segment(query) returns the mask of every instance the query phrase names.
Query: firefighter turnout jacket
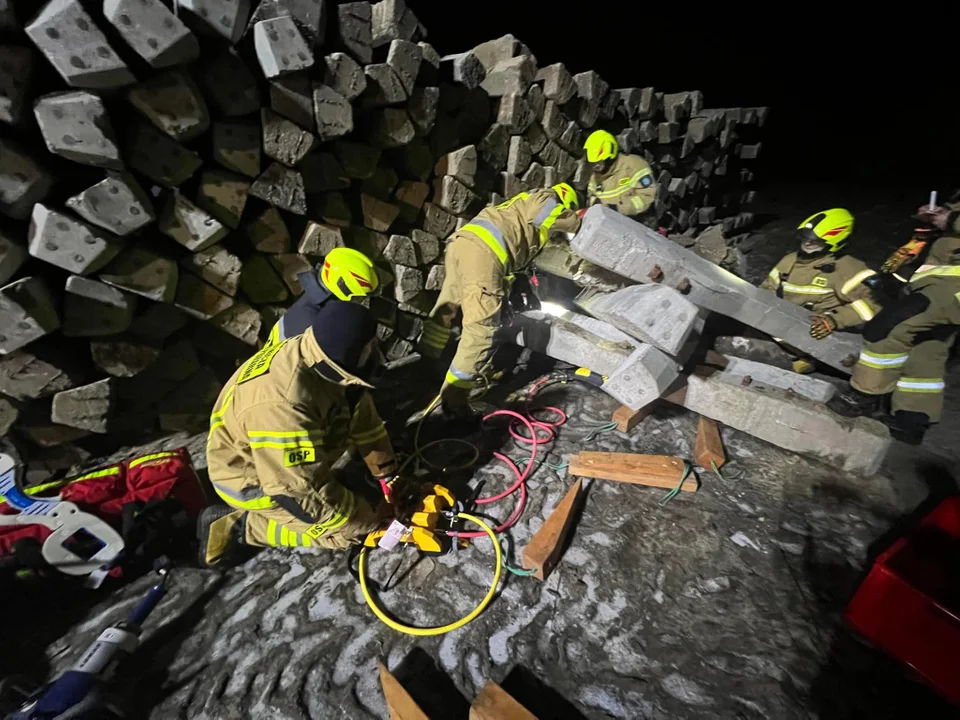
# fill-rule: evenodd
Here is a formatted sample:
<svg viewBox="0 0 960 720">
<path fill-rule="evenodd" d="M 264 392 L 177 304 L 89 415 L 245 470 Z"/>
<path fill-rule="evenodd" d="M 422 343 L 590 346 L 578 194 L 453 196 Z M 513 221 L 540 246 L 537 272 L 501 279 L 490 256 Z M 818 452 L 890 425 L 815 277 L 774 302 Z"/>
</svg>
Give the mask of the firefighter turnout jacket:
<svg viewBox="0 0 960 720">
<path fill-rule="evenodd" d="M 655 201 L 657 188 L 650 165 L 641 156 L 620 154 L 612 162 L 606 172 L 601 175 L 592 175 L 588 184 L 588 206 L 598 202 L 616 210 L 623 215 L 632 216 L 638 215 L 648 210 Z"/>
<path fill-rule="evenodd" d="M 830 254 L 810 260 L 795 252 L 783 257 L 771 271 L 760 287 L 774 292 L 779 296 L 805 308 L 816 314 L 830 316 L 836 323 L 838 328 L 850 328 L 870 321 L 880 309 L 881 305 L 870 285 L 877 273 L 867 267 L 865 263 L 848 255 L 837 256 Z"/>
<path fill-rule="evenodd" d="M 272 328 L 267 341 L 267 346 L 301 334 L 314 323 L 313 322 L 327 303 L 339 301 L 327 288 L 322 285 L 314 271 L 298 273 L 297 279 L 304 292 L 286 311 L 277 323 Z"/>
<path fill-rule="evenodd" d="M 391 441 L 364 382 L 346 372 L 326 357 L 309 327 L 300 335 L 263 348 L 237 370 L 220 394 L 212 413 L 207 449 L 209 475 L 215 491 L 228 505 L 246 513 L 244 541 L 257 546 L 314 546 L 342 549 L 365 538 L 366 534 L 378 527 L 378 516 L 368 503 L 336 480 L 330 467 L 348 447 L 357 447 L 372 474 L 381 478 L 397 471 Z M 326 380 L 312 366 L 324 363 L 340 375 L 343 385 Z"/>
<path fill-rule="evenodd" d="M 960 237 L 944 237 L 935 242 L 925 264 L 911 276 L 905 295 L 881 312 L 864 330 L 865 343 L 851 378 L 851 386 L 862 392 L 873 396 L 892 392 L 891 407 L 893 412 L 904 411 L 926 414 L 930 422 L 938 422 L 942 412 L 945 367 L 960 321 Z"/>
<path fill-rule="evenodd" d="M 425 326 L 420 343 L 420 351 L 428 357 L 439 357 L 447 343 L 458 312 L 462 312 L 462 334 L 452 363 L 448 368 L 442 393 L 446 402 L 463 405 L 483 366 L 489 359 L 500 320 L 502 303 L 508 295 L 512 275 L 528 266 L 546 242 L 551 232 L 576 233 L 581 221 L 575 212 L 564 207 L 554 190 L 548 188 L 518 195 L 499 205 L 485 208 L 474 219 L 451 236 L 445 254 L 446 276 L 437 301 Z"/>
</svg>

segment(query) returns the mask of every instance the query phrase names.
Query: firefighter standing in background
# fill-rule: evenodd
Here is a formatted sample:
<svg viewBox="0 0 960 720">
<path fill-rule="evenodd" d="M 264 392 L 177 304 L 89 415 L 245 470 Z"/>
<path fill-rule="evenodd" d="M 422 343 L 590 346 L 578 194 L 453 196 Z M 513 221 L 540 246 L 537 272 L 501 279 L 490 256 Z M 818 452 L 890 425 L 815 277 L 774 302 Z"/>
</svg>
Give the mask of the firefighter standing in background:
<svg viewBox="0 0 960 720">
<path fill-rule="evenodd" d="M 575 233 L 580 228 L 577 195 L 566 183 L 528 193 L 524 192 L 499 205 L 485 208 L 472 221 L 455 232 L 448 241 L 445 257 L 446 276 L 437 301 L 424 328 L 419 347 L 420 352 L 428 357 L 439 358 L 448 341 L 458 312 L 462 312 L 462 332 L 455 356 L 447 371 L 440 395 L 445 411 L 463 414 L 469 411 L 468 398 L 479 374 L 491 356 L 504 302 L 508 295 L 513 274 L 526 268 L 546 243 L 552 232 Z"/>
<path fill-rule="evenodd" d="M 647 161 L 637 155 L 623 155 L 619 153 L 619 145 L 615 136 L 605 130 L 597 130 L 588 137 L 584 146 L 587 162 L 591 164 L 592 174 L 588 184 L 588 206 L 600 203 L 628 216 L 637 216 L 647 211 L 654 203 L 658 187 L 654 179 L 652 170 Z"/>
<path fill-rule="evenodd" d="M 933 244 L 926 262 L 911 277 L 904 295 L 877 315 L 864 330 L 865 343 L 850 381 L 850 388 L 830 401 L 827 407 L 848 418 L 872 413 L 880 409 L 881 397 L 892 392 L 891 405 L 892 416 L 888 421 L 894 437 L 910 444 L 919 444 L 930 424 L 940 421 L 943 401 L 945 365 L 960 322 L 960 236 L 945 236 Z"/>
<path fill-rule="evenodd" d="M 854 218 L 846 209 L 832 209 L 815 214 L 803 222 L 797 230 L 800 247 L 798 252 L 790 253 L 778 262 L 760 287 L 775 292 L 778 296 L 812 311 L 810 335 L 818 339 L 823 339 L 836 330 L 851 330 L 871 320 L 881 308 L 874 289 L 878 279 L 877 273 L 867 267 L 865 263 L 843 252 L 854 227 Z M 794 361 L 794 371 L 811 372 L 814 364 L 804 358 Z"/>
<path fill-rule="evenodd" d="M 207 507 L 198 523 L 202 561 L 213 567 L 226 558 L 236 543 L 255 546 L 307 546 L 342 549 L 359 542 L 382 524 L 380 515 L 365 500 L 336 481 L 330 466 L 347 448 L 356 446 L 373 476 L 381 479 L 395 474 L 397 468 L 392 445 L 369 392 L 371 385 L 366 381 L 376 365 L 376 322 L 367 309 L 355 302 L 328 303 L 318 314 L 313 325 L 299 336 L 263 348 L 239 368 L 222 391 L 212 412 L 207 447 L 209 475 L 214 489 L 229 507 Z"/>
<path fill-rule="evenodd" d="M 324 306 L 333 301 L 349 301 L 371 295 L 378 288 L 379 280 L 372 261 L 359 251 L 346 248 L 335 248 L 327 254 L 321 267 L 317 270 L 298 274 L 297 278 L 304 292 L 273 327 L 266 344 L 273 344 L 300 334 L 310 327 Z"/>
</svg>

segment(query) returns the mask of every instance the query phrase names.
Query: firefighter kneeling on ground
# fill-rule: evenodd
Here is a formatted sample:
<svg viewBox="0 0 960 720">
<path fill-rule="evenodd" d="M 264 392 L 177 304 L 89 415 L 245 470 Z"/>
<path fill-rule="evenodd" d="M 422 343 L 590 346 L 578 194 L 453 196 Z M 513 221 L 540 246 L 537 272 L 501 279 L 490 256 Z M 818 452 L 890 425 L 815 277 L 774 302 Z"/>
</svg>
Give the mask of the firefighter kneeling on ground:
<svg viewBox="0 0 960 720">
<path fill-rule="evenodd" d="M 929 425 L 939 421 L 942 411 L 945 367 L 960 321 L 960 237 L 949 236 L 938 239 L 932 246 L 926 261 L 910 278 L 905 294 L 878 314 L 864 329 L 863 336 L 866 341 L 852 375 L 849 389 L 827 403 L 830 409 L 847 418 L 879 412 L 883 396 L 892 393 L 891 404 L 892 416 L 886 419 L 894 437 L 910 444 L 920 444 Z"/>
<path fill-rule="evenodd" d="M 317 316 L 313 325 L 299 336 L 265 347 L 239 368 L 222 391 L 213 410 L 207 448 L 209 476 L 214 489 L 229 507 L 210 507 L 202 513 L 198 527 L 201 560 L 210 567 L 228 563 L 235 546 L 307 546 L 342 549 L 363 541 L 367 534 L 381 526 L 386 518 L 383 504 L 379 512 L 333 477 L 330 465 L 351 445 L 359 451 L 373 476 L 384 479 L 396 473 L 397 465 L 390 439 L 373 402 L 367 378 L 374 372 L 377 355 L 376 322 L 367 309 L 354 302 L 329 303 Z"/>
<path fill-rule="evenodd" d="M 591 164 L 592 173 L 588 185 L 588 207 L 598 203 L 609 207 L 626 216 L 637 216 L 649 210 L 655 201 L 657 188 L 650 165 L 642 158 L 636 155 L 620 154 L 617 138 L 605 130 L 597 130 L 588 137 L 584 146 L 587 162 Z"/>
<path fill-rule="evenodd" d="M 860 260 L 843 253 L 853 229 L 855 219 L 846 209 L 830 209 L 811 216 L 798 227 L 799 251 L 787 255 L 776 264 L 760 287 L 775 292 L 778 296 L 813 312 L 810 334 L 814 338 L 823 339 L 836 330 L 851 330 L 871 320 L 881 308 L 875 288 L 879 279 L 877 273 Z M 814 368 L 813 362 L 800 358 L 794 361 L 794 371 L 799 372 L 811 372 Z"/>
<path fill-rule="evenodd" d="M 331 302 L 346 301 L 363 298 L 375 292 L 380 282 L 372 261 L 359 251 L 346 248 L 335 248 L 328 253 L 319 269 L 298 274 L 297 278 L 304 292 L 272 328 L 266 344 L 270 345 L 301 334 L 312 325 L 320 312 Z"/>
<path fill-rule="evenodd" d="M 462 415 L 469 414 L 469 396 L 492 353 L 495 335 L 500 325 L 502 307 L 509 292 L 513 274 L 524 270 L 544 246 L 552 232 L 574 233 L 579 230 L 581 222 L 577 214 L 578 200 L 574 189 L 564 183 L 529 193 L 524 192 L 499 205 L 485 208 L 472 221 L 455 232 L 448 241 L 445 257 L 446 276 L 437 301 L 424 328 L 418 349 L 426 357 L 439 358 L 448 342 L 457 313 L 462 311 L 462 333 L 456 353 L 448 369 L 440 394 L 444 412 Z"/>
</svg>

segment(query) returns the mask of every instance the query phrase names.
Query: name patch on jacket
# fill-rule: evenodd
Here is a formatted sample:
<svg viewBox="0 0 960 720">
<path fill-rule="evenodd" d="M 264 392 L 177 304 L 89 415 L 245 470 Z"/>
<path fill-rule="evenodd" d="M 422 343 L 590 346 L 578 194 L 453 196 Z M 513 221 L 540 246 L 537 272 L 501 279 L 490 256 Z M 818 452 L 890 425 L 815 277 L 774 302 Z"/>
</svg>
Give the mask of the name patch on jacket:
<svg viewBox="0 0 960 720">
<path fill-rule="evenodd" d="M 299 448 L 301 449 L 288 450 L 284 452 L 284 464 L 287 468 L 316 462 L 316 452 L 314 448 Z"/>
<path fill-rule="evenodd" d="M 244 364 L 237 382 L 239 384 L 260 376 L 268 372 L 273 358 L 285 343 L 280 343 L 266 346 L 259 351 Z"/>
</svg>

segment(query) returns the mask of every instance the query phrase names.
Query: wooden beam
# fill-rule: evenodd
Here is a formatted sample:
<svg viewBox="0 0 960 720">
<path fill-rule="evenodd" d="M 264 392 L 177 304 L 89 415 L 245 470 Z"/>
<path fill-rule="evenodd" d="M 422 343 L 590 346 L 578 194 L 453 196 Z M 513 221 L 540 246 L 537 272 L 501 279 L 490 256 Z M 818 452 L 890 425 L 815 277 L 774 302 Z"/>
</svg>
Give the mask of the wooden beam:
<svg viewBox="0 0 960 720">
<path fill-rule="evenodd" d="M 410 695 L 389 671 L 383 663 L 378 663 L 380 679 L 387 705 L 390 712 L 390 720 L 430 720 L 428 716 L 424 713 Z"/>
<path fill-rule="evenodd" d="M 522 563 L 524 568 L 536 570 L 534 576 L 544 581 L 560 559 L 564 542 L 571 528 L 575 513 L 576 502 L 583 482 L 579 478 L 523 550 Z"/>
<path fill-rule="evenodd" d="M 628 433 L 637 425 L 652 413 L 656 406 L 656 401 L 636 410 L 634 410 L 628 406 L 624 405 L 618 408 L 614 413 L 611 420 L 618 423 L 617 430 L 624 433 Z"/>
<path fill-rule="evenodd" d="M 488 680 L 470 708 L 469 720 L 537 720 L 536 716 L 531 713 L 497 684 Z"/>
<path fill-rule="evenodd" d="M 695 446 L 695 458 L 698 465 L 706 469 L 712 469 L 712 462 L 719 469 L 726 461 L 718 425 L 715 420 L 702 416 L 700 416 Z"/>
<path fill-rule="evenodd" d="M 684 461 L 677 457 L 634 454 L 628 453 L 582 452 L 570 457 L 568 471 L 571 475 L 638 484 L 669 489 L 674 488 L 683 476 L 684 468 Z M 694 492 L 699 488 L 695 476 L 691 475 L 684 482 L 681 489 L 690 492 Z"/>
</svg>

